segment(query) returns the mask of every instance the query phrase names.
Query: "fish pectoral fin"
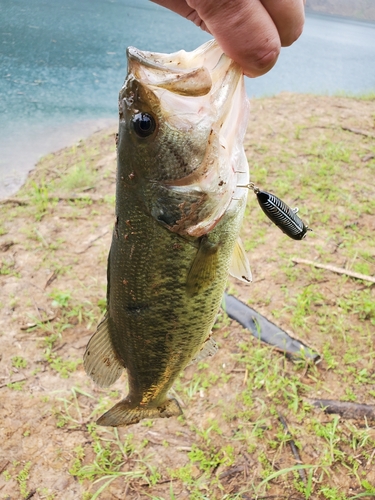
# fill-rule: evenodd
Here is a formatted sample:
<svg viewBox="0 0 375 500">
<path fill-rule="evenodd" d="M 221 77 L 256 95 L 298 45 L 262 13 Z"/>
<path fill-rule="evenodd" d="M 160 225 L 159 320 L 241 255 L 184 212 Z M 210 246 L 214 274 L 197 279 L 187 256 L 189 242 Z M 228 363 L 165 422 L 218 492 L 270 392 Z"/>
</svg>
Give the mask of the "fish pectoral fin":
<svg viewBox="0 0 375 500">
<path fill-rule="evenodd" d="M 209 337 L 203 344 L 200 350 L 196 355 L 190 362 L 188 366 L 192 364 L 200 361 L 207 357 L 212 357 L 217 351 L 218 350 L 218 346 L 215 340 L 211 337 Z"/>
<path fill-rule="evenodd" d="M 98 326 L 97 330 L 89 341 L 83 358 L 85 371 L 91 377 L 95 383 L 101 387 L 108 387 L 114 383 L 120 376 L 124 368 L 125 368 L 114 349 L 110 337 L 108 327 L 108 318 L 107 314 Z"/>
<path fill-rule="evenodd" d="M 206 290 L 213 282 L 216 276 L 218 257 L 218 253 L 220 245 L 219 243 L 211 243 L 205 235 L 201 239 L 198 250 L 190 269 L 187 278 L 187 292 L 189 296 L 194 296 Z"/>
<path fill-rule="evenodd" d="M 182 411 L 180 406 L 176 399 L 168 398 L 165 403 L 157 407 L 147 408 L 139 406 L 136 406 L 126 398 L 118 403 L 98 419 L 97 424 L 104 426 L 112 426 L 114 427 L 131 425 L 136 423 L 145 418 L 168 418 L 174 416 L 178 416 L 182 414 Z"/>
<path fill-rule="evenodd" d="M 244 249 L 242 242 L 240 238 L 238 238 L 233 253 L 229 272 L 231 276 L 232 276 L 246 283 L 250 283 L 252 280 L 252 275 L 249 262 Z"/>
</svg>

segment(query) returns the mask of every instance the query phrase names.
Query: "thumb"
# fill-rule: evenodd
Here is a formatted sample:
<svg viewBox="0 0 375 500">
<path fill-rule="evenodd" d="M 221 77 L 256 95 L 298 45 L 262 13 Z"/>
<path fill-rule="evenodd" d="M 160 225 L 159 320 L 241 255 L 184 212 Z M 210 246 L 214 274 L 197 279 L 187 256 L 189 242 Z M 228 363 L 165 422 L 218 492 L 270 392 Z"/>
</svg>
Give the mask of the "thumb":
<svg viewBox="0 0 375 500">
<path fill-rule="evenodd" d="M 214 36 L 225 53 L 240 65 L 247 76 L 252 77 L 263 75 L 273 67 L 277 60 L 280 50 L 281 44 L 278 31 L 272 19 L 265 8 L 259 0 L 240 0 L 236 1 L 218 0 L 187 0 L 187 4 L 195 11 L 204 24 L 207 30 Z"/>
</svg>

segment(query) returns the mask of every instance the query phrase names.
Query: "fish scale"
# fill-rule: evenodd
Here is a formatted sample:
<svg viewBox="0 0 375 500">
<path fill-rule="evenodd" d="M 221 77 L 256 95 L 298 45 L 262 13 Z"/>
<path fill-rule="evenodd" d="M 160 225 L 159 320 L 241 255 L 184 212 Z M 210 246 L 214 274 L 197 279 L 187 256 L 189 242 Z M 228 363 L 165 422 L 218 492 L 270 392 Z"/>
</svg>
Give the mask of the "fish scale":
<svg viewBox="0 0 375 500">
<path fill-rule="evenodd" d="M 238 239 L 246 204 L 247 189 L 237 188 L 236 166 L 245 178 L 248 167 L 242 144 L 247 122 L 247 103 L 241 69 L 223 54 L 215 42 L 209 42 L 189 55 L 183 52 L 170 55 L 154 54 L 128 49 L 129 64 L 128 77 L 120 94 L 120 121 L 119 125 L 116 197 L 116 219 L 108 262 L 107 313 L 88 344 L 84 357 L 85 370 L 99 386 L 108 387 L 118 379 L 123 370 L 127 370 L 129 391 L 128 396 L 99 418 L 98 424 L 110 426 L 130 425 L 144 418 L 169 417 L 181 414 L 180 405 L 167 394 L 180 372 L 190 363 L 214 354 L 217 348 L 211 332 L 230 272 L 247 282 L 251 281 L 251 274 L 243 248 Z M 198 74 L 206 77 L 196 93 L 192 84 L 184 85 L 184 79 L 196 78 Z M 229 141 L 222 130 L 230 130 L 228 122 L 238 125 L 238 133 Z M 177 68 L 175 82 L 171 60 Z M 168 57 L 164 73 L 160 68 Z M 199 63 L 208 66 L 198 71 Z"/>
<path fill-rule="evenodd" d="M 165 375 L 166 367 L 172 375 L 177 375 L 190 360 L 207 337 L 211 329 L 219 307 L 226 282 L 231 254 L 235 243 L 235 238 L 230 238 L 236 219 L 240 219 L 242 210 L 237 215 L 222 222 L 211 235 L 212 240 L 229 225 L 231 231 L 222 247 L 221 258 L 216 269 L 217 277 L 205 292 L 187 301 L 186 293 L 186 282 L 189 270 L 197 251 L 195 246 L 182 240 L 178 235 L 169 232 L 147 216 L 144 221 L 134 219 L 133 227 L 142 226 L 147 230 L 131 235 L 126 241 L 122 236 L 128 232 L 128 226 L 121 223 L 121 211 L 127 213 L 127 205 L 134 206 L 135 202 L 130 196 L 119 195 L 118 200 L 120 222 L 118 228 L 119 236 L 112 245 L 108 264 L 111 270 L 110 287 L 109 313 L 117 327 L 111 337 L 113 345 L 130 372 L 141 374 L 134 389 L 130 386 L 130 392 L 137 391 L 154 384 L 156 391 L 167 393 L 173 382 L 172 377 L 160 387 Z M 130 255 L 133 243 L 141 250 Z M 128 307 L 139 308 L 139 312 L 129 314 Z M 130 292 L 124 297 L 124 279 Z M 175 360 L 170 360 L 170 352 L 175 352 Z M 142 342 L 146 336 L 143 332 L 147 332 L 147 345 Z M 141 323 L 142 333 L 136 335 Z M 153 245 L 146 251 L 149 240 Z M 178 244 L 178 251 L 172 248 Z M 112 293 L 115 298 L 112 305 Z"/>
</svg>

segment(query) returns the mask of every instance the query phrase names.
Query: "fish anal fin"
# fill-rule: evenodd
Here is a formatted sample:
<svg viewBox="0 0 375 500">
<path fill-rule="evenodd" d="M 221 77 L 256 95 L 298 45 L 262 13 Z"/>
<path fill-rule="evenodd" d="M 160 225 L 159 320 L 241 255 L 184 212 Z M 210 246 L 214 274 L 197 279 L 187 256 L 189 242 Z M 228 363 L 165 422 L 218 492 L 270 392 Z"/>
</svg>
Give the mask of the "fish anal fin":
<svg viewBox="0 0 375 500">
<path fill-rule="evenodd" d="M 218 253 L 220 245 L 219 243 L 211 243 L 206 236 L 202 236 L 198 250 L 188 274 L 187 281 L 187 291 L 189 296 L 194 296 L 203 292 L 212 284 L 216 277 L 218 258 Z"/>
<path fill-rule="evenodd" d="M 146 407 L 136 406 L 127 398 L 118 403 L 98 419 L 97 424 L 103 426 L 109 426 L 116 427 L 134 424 L 145 418 L 168 418 L 174 416 L 178 416 L 182 414 L 181 408 L 176 399 L 168 398 L 165 403 L 157 407 Z"/>
<path fill-rule="evenodd" d="M 105 316 L 101 323 L 98 326 L 97 330 L 89 341 L 83 358 L 85 371 L 91 377 L 95 383 L 101 387 L 108 387 L 114 383 L 120 376 L 124 368 L 124 365 L 114 350 L 110 337 L 108 327 L 108 316 Z"/>
<path fill-rule="evenodd" d="M 189 365 L 200 361 L 206 358 L 206 357 L 210 357 L 214 356 L 218 349 L 218 346 L 216 342 L 212 337 L 208 337 L 201 347 L 200 351 L 198 352 L 190 362 Z"/>
<path fill-rule="evenodd" d="M 252 280 L 252 275 L 249 262 L 247 257 L 245 251 L 244 247 L 240 238 L 238 238 L 236 242 L 232 257 L 229 273 L 232 276 L 246 283 L 250 283 Z"/>
</svg>

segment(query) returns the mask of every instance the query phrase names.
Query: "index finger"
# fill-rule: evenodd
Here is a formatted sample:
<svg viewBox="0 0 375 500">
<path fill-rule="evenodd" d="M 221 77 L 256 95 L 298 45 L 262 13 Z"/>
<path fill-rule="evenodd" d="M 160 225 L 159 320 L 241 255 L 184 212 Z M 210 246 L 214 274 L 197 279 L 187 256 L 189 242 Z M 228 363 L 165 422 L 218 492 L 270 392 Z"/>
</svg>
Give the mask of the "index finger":
<svg viewBox="0 0 375 500">
<path fill-rule="evenodd" d="M 272 19 L 278 31 L 282 47 L 291 45 L 301 35 L 305 19 L 304 8 L 305 0 L 260 0 L 263 5 Z"/>
</svg>

